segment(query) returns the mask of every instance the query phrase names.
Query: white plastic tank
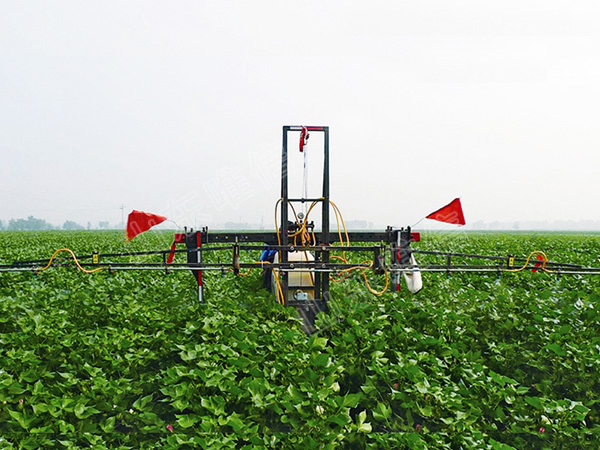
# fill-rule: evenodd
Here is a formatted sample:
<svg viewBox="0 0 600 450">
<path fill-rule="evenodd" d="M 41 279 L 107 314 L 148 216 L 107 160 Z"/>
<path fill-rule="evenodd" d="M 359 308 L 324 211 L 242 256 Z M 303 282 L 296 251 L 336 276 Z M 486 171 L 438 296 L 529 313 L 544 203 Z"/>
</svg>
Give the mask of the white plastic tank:
<svg viewBox="0 0 600 450">
<path fill-rule="evenodd" d="M 314 300 L 314 279 L 313 272 L 307 269 L 292 269 L 288 274 L 288 280 L 289 292 L 288 299 L 305 300 Z M 314 256 L 311 252 L 305 251 L 297 251 L 293 252 L 288 252 L 288 262 L 305 262 L 314 261 Z M 277 285 L 273 278 L 272 283 L 272 290 L 275 295 Z M 274 259 L 274 263 L 279 262 L 279 254 L 277 253 Z"/>
</svg>

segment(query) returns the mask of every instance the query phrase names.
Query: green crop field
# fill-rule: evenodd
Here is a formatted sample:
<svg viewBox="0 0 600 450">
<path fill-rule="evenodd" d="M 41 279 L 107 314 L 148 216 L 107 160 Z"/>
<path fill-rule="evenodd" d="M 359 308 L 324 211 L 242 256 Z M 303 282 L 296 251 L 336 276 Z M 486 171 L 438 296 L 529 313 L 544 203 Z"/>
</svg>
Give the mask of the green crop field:
<svg viewBox="0 0 600 450">
<path fill-rule="evenodd" d="M 600 276 L 555 275 L 528 271 L 512 274 L 424 274 L 424 289 L 414 296 L 405 289 L 377 297 L 368 292 L 359 272 L 332 287 L 330 313 L 317 319 L 321 331 L 307 338 L 293 309 L 279 307 L 270 293 L 261 289 L 262 279 L 258 269 L 244 277 L 218 272 L 206 273 L 206 305 L 198 305 L 195 281 L 189 272 L 127 272 L 83 274 L 74 265 L 33 273 L 0 273 L 0 448 L 115 449 L 166 448 L 289 449 L 336 448 L 485 449 L 600 449 Z M 551 260 L 600 267 L 600 235 L 521 234 L 427 233 L 414 248 L 526 257 L 533 250 L 544 250 Z M 0 265 L 23 259 L 48 258 L 57 248 L 68 247 L 78 254 L 169 248 L 172 234 L 148 232 L 126 245 L 118 232 L 1 232 L 0 237 Z M 382 288 L 384 276 L 368 275 L 373 287 Z"/>
</svg>

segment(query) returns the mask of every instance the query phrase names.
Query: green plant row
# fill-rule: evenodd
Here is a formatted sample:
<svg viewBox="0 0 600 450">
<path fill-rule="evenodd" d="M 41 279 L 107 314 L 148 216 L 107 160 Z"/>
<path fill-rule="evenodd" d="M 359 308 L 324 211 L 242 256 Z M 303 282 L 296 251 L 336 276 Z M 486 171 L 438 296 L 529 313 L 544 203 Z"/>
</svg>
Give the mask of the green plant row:
<svg viewBox="0 0 600 450">
<path fill-rule="evenodd" d="M 574 449 L 597 449 L 600 441 L 600 338 L 599 279 L 526 272 L 501 275 L 425 275 L 425 288 L 415 296 L 404 290 L 375 297 L 367 292 L 359 275 L 333 286 L 329 312 L 318 317 L 319 332 L 307 338 L 293 309 L 279 307 L 271 294 L 261 289 L 262 279 L 258 270 L 243 278 L 228 274 L 206 274 L 206 305 L 198 305 L 195 283 L 190 273 L 80 273 L 74 268 L 53 268 L 42 273 L 0 274 L 0 448 L 249 448 Z M 593 265 L 600 252 L 599 237 L 572 235 L 428 235 L 419 247 L 492 254 L 546 250 L 551 258 Z M 70 247 L 78 253 L 169 248 L 169 235 L 158 233 L 143 237 L 128 246 L 117 233 L 107 232 L 1 233 L 0 264 L 19 259 L 48 257 L 55 248 Z M 383 281 L 370 274 L 375 285 Z"/>
</svg>

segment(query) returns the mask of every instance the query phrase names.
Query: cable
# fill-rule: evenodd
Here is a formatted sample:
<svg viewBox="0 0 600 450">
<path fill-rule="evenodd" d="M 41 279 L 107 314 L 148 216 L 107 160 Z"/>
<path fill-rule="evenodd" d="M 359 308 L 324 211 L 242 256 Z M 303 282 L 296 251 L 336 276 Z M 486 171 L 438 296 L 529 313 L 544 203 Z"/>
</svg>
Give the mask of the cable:
<svg viewBox="0 0 600 450">
<path fill-rule="evenodd" d="M 55 251 L 50 258 L 46 266 L 38 270 L 43 271 L 48 269 L 51 265 L 56 255 L 62 252 L 68 252 L 72 257 L 78 269 L 85 273 L 91 274 L 102 270 L 102 267 L 91 270 L 88 270 L 82 267 L 79 263 L 76 256 L 73 251 L 67 248 L 62 248 Z"/>
<path fill-rule="evenodd" d="M 538 268 L 547 273 L 554 273 L 556 272 L 546 268 L 546 264 L 547 264 L 549 260 L 545 252 L 540 250 L 537 250 L 530 253 L 525 263 L 522 267 L 515 269 L 504 269 L 504 271 L 513 273 L 518 272 L 525 270 L 528 266 L 532 257 L 535 255 L 539 255 L 543 257 L 543 259 L 539 261 L 542 265 Z"/>
<path fill-rule="evenodd" d="M 297 235 L 301 235 L 302 245 L 305 246 L 311 246 L 311 237 L 306 227 L 309 215 L 314 207 L 322 198 L 318 199 L 320 200 L 313 201 L 301 223 L 299 220 L 293 204 L 289 203 L 295 216 L 296 222 L 299 228 L 295 233 L 288 233 L 288 238 L 293 237 L 295 244 Z M 274 219 L 278 245 L 281 246 L 281 237 L 277 219 L 277 214 L 279 205 L 283 200 L 281 197 L 275 204 Z M 280 284 L 279 273 L 273 268 L 273 274 L 277 284 L 278 293 L 281 297 L 281 301 L 277 300 L 280 304 L 285 305 L 285 298 Z M 280 248 L 278 251 L 279 261 L 281 261 L 282 252 Z M 314 284 L 314 273 L 310 273 L 312 283 Z M 316 245 L 316 240 L 313 232 L 312 242 Z M 304 251 L 306 259 L 308 261 L 307 251 Z M 287 231 L 287 224 L 286 226 L 286 233 Z"/>
<path fill-rule="evenodd" d="M 360 270 L 368 290 L 374 295 L 379 296 L 386 292 L 389 285 L 389 275 L 387 269 L 384 268 L 385 278 L 386 279 L 384 288 L 380 291 L 376 291 L 371 287 L 365 272 L 373 266 L 373 261 L 366 261 L 361 264 L 370 263 L 369 267 L 357 266 L 342 270 L 339 273 L 344 275 L 340 278 L 329 277 L 332 281 L 337 282 L 341 281 L 347 278 L 353 270 Z M 346 246 L 350 247 L 350 241 L 348 232 L 341 212 L 334 202 L 330 201 L 335 213 L 339 239 L 342 247 L 344 247 L 344 241 L 342 237 L 340 226 L 340 221 L 346 238 Z M 332 256 L 333 259 L 340 260 L 345 263 L 348 263 L 344 250 L 342 252 L 342 256 Z"/>
<path fill-rule="evenodd" d="M 303 151 L 304 162 L 303 179 L 303 198 L 308 198 L 308 174 L 307 155 L 307 151 Z M 306 213 L 306 206 L 303 202 L 302 208 L 303 206 L 303 213 L 307 214 Z"/>
<path fill-rule="evenodd" d="M 355 270 L 360 270 L 366 285 L 367 289 L 374 295 L 379 296 L 386 292 L 389 285 L 389 274 L 387 270 L 385 270 L 385 284 L 384 288 L 380 291 L 376 291 L 371 287 L 366 274 L 366 270 L 372 268 L 373 262 L 371 261 L 363 261 L 362 264 L 370 263 L 368 267 L 360 266 L 356 266 L 345 269 L 339 272 L 346 274 L 346 278 L 349 273 Z M 336 281 L 342 281 L 340 279 Z"/>
<path fill-rule="evenodd" d="M 307 222 L 307 216 L 304 217 L 302 222 L 299 218 L 292 203 L 289 203 L 290 208 L 291 207 L 295 217 L 297 226 L 298 226 L 298 231 L 292 234 L 287 235 L 290 237 L 294 237 L 294 244 L 297 245 L 296 237 L 301 234 L 302 246 L 311 246 L 311 241 L 310 234 L 308 231 L 306 226 Z"/>
<path fill-rule="evenodd" d="M 299 230 L 293 233 L 288 233 L 288 238 L 294 238 L 295 245 L 297 236 L 301 236 L 301 241 L 303 246 L 311 245 L 311 241 L 316 246 L 316 241 L 313 230 L 312 240 L 306 226 L 310 214 L 315 205 L 325 198 L 320 198 L 319 200 L 313 201 L 301 222 L 291 202 L 290 204 Z M 371 286 L 366 275 L 366 270 L 370 269 L 373 265 L 373 261 L 366 261 L 361 264 L 371 263 L 368 267 L 360 266 L 355 266 L 343 270 L 338 273 L 338 278 L 330 275 L 330 280 L 337 282 L 344 280 L 355 270 L 360 270 L 368 290 L 374 295 L 379 296 L 386 292 L 389 285 L 389 272 L 384 267 L 385 279 L 385 285 L 382 290 L 378 291 L 374 290 Z M 329 201 L 334 211 L 336 222 L 339 241 L 342 248 L 350 245 L 349 235 L 341 212 L 339 208 L 333 201 Z M 277 215 L 279 204 L 284 200 L 281 198 L 276 202 L 275 209 L 275 225 L 278 245 L 281 246 L 281 238 L 277 219 Z M 344 250 L 342 250 L 342 256 L 332 255 L 331 258 L 342 261 L 344 263 L 349 264 Z M 281 294 L 283 300 L 278 303 L 284 304 L 283 292 L 279 283 L 278 275 L 274 268 L 273 271 L 277 284 L 278 290 Z M 279 249 L 279 259 L 281 262 L 281 249 Z M 311 277 L 314 285 L 314 276 L 311 271 Z"/>
<path fill-rule="evenodd" d="M 342 224 L 346 238 L 347 246 L 351 245 L 350 244 L 349 236 L 341 212 L 337 206 L 333 201 L 330 201 L 330 203 L 333 207 L 336 214 L 336 220 L 338 216 L 339 213 L 339 218 Z M 339 225 L 338 227 L 338 235 L 339 233 Z M 340 236 L 340 242 L 341 240 L 341 234 Z"/>
</svg>

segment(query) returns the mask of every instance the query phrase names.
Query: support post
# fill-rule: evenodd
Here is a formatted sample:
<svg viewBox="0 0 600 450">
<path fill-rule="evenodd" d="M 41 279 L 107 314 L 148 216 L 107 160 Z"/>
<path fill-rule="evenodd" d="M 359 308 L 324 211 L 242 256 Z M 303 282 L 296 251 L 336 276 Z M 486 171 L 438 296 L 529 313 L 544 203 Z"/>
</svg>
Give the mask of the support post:
<svg viewBox="0 0 600 450">
<path fill-rule="evenodd" d="M 330 226 L 329 213 L 330 209 L 329 176 L 329 127 L 322 127 L 324 134 L 324 152 L 323 175 L 323 186 L 322 223 L 322 245 L 330 245 Z M 321 299 L 324 303 L 326 308 L 329 298 L 329 277 L 327 273 L 322 273 L 321 284 Z M 323 263 L 328 264 L 330 259 L 329 251 L 324 251 L 322 257 Z"/>
<path fill-rule="evenodd" d="M 288 150 L 287 137 L 290 126 L 283 126 L 282 149 L 281 195 L 281 221 L 280 228 L 281 246 L 288 246 Z M 281 272 L 281 278 L 280 283 L 283 294 L 282 302 L 287 303 L 288 297 L 288 272 Z M 287 251 L 279 251 L 279 261 L 283 263 L 288 263 L 288 255 Z"/>
<path fill-rule="evenodd" d="M 194 265 L 198 265 L 202 263 L 202 253 L 201 249 L 202 241 L 202 233 L 198 231 L 194 232 L 190 229 L 190 233 L 186 231 L 184 238 L 187 250 L 187 262 L 191 267 L 190 269 L 197 281 L 198 289 L 198 299 L 199 303 L 204 303 L 203 296 L 203 289 L 202 270 L 193 267 Z M 177 235 L 176 240 L 177 242 Z"/>
<path fill-rule="evenodd" d="M 204 303 L 203 296 L 203 288 L 202 271 L 198 270 L 197 274 L 198 290 L 198 300 L 200 304 Z M 197 261 L 199 264 L 202 263 L 202 259 L 201 244 L 202 246 L 201 232 L 197 231 L 196 233 L 197 255 Z"/>
</svg>

